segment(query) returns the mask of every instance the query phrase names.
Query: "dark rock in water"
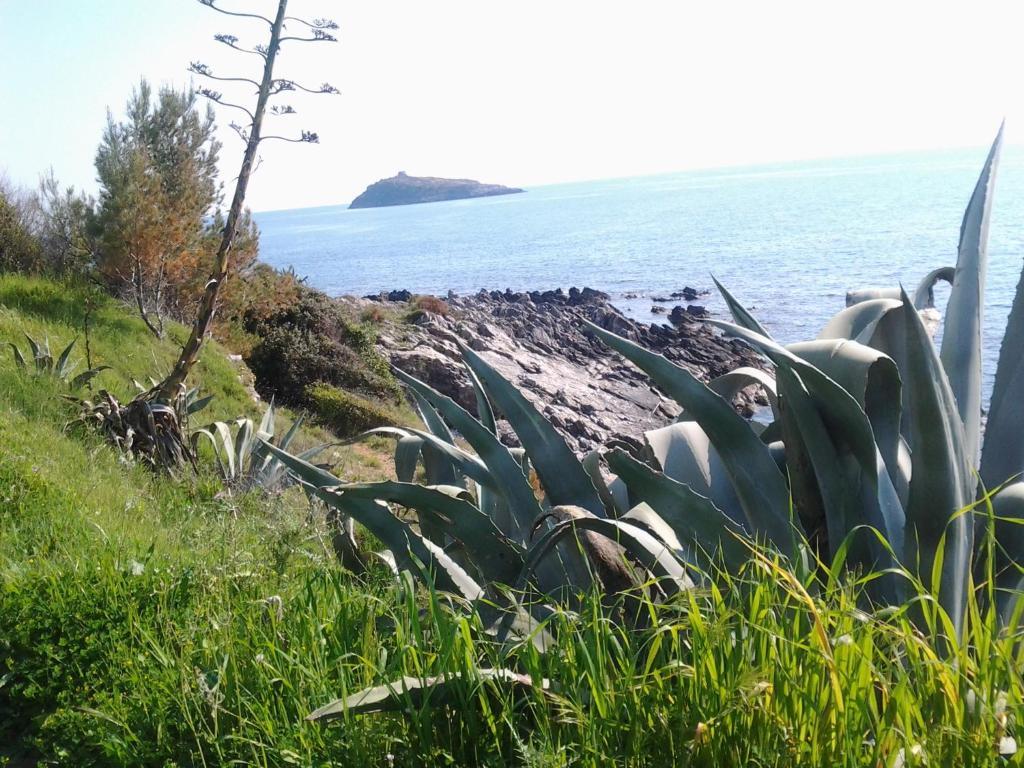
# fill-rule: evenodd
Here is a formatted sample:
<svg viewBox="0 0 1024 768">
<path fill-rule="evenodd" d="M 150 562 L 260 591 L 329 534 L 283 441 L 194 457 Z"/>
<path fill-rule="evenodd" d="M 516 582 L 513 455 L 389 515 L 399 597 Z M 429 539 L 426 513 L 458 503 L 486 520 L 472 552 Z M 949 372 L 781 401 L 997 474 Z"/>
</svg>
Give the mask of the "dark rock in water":
<svg viewBox="0 0 1024 768">
<path fill-rule="evenodd" d="M 399 172 L 396 176 L 378 181 L 371 185 L 348 206 L 353 209 L 391 206 L 472 198 L 519 193 L 525 190 L 493 184 L 484 184 L 470 179 L 450 179 L 435 177 L 415 177 Z"/>
<path fill-rule="evenodd" d="M 643 431 L 666 425 L 679 414 L 679 407 L 656 389 L 645 374 L 582 329 L 583 318 L 661 354 L 706 381 L 742 365 L 760 367 L 759 357 L 741 342 L 724 338 L 678 306 L 685 319 L 676 327 L 640 324 L 623 316 L 601 292 L 585 288 L 539 292 L 488 291 L 451 299 L 447 316 L 429 314 L 418 324 L 382 324 L 377 341 L 390 362 L 456 400 L 471 412 L 476 413 L 475 394 L 459 355 L 458 344 L 465 344 L 474 349 L 512 383 L 561 431 L 575 451 L 584 452 L 614 439 L 640 445 Z M 742 413 L 751 413 L 754 399 L 742 393 L 735 404 Z M 501 436 L 510 444 L 515 444 L 515 437 L 505 425 Z"/>
<path fill-rule="evenodd" d="M 664 314 L 669 311 L 663 306 L 656 305 L 651 307 L 650 312 L 653 314 Z"/>
<path fill-rule="evenodd" d="M 685 307 L 677 305 L 672 310 L 669 316 L 669 321 L 676 325 L 681 325 L 693 322 L 694 320 L 707 317 L 709 313 L 705 307 L 700 305 L 689 305 Z"/>
<path fill-rule="evenodd" d="M 701 296 L 705 296 L 709 295 L 709 290 L 698 290 L 689 286 L 685 286 L 681 291 L 671 293 L 671 299 L 682 299 L 687 302 L 694 302 Z"/>
<path fill-rule="evenodd" d="M 366 295 L 362 298 L 374 301 L 405 302 L 411 301 L 413 295 L 410 291 L 402 289 L 403 290 L 394 290 L 387 292 L 381 292 L 377 294 Z"/>
<path fill-rule="evenodd" d="M 652 296 L 651 300 L 654 302 L 665 303 L 672 301 L 673 299 L 668 297 L 662 296 Z"/>
</svg>

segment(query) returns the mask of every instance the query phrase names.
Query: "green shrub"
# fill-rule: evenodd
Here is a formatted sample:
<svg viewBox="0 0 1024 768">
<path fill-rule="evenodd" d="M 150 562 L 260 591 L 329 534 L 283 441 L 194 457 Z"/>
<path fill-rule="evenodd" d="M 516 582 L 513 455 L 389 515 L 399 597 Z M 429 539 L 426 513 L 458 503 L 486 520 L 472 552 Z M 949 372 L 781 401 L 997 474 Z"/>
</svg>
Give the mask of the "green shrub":
<svg viewBox="0 0 1024 768">
<path fill-rule="evenodd" d="M 260 338 L 249 354 L 247 361 L 256 378 L 257 389 L 262 396 L 293 405 L 311 405 L 306 395 L 310 385 L 322 382 L 373 398 L 398 399 L 399 389 L 388 369 L 387 363 L 375 350 L 375 336 L 369 327 L 349 320 L 339 305 L 323 294 L 307 290 L 298 301 L 261 319 L 248 317 L 245 329 Z"/>
<path fill-rule="evenodd" d="M 352 436 L 369 429 L 394 424 L 400 420 L 393 409 L 328 384 L 319 383 L 307 388 L 307 396 L 310 405 L 319 421 L 342 437 Z"/>
<path fill-rule="evenodd" d="M 21 271 L 30 272 L 37 271 L 42 267 L 40 242 L 26 227 L 23 216 L 17 205 L 0 190 L 0 271 Z"/>
</svg>

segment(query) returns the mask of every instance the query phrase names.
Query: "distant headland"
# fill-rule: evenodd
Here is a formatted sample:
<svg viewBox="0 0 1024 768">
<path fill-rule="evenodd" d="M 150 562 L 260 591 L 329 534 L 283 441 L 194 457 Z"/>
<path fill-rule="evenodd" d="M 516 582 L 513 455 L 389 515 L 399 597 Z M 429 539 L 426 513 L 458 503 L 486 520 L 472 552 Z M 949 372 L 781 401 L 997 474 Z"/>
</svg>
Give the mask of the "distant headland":
<svg viewBox="0 0 1024 768">
<path fill-rule="evenodd" d="M 409 176 L 404 172 L 399 172 L 396 176 L 378 181 L 372 184 L 350 204 L 349 208 L 369 208 L 462 199 L 519 193 L 525 190 L 494 184 L 484 184 L 470 179 L 450 179 L 435 177 L 419 177 Z"/>
</svg>

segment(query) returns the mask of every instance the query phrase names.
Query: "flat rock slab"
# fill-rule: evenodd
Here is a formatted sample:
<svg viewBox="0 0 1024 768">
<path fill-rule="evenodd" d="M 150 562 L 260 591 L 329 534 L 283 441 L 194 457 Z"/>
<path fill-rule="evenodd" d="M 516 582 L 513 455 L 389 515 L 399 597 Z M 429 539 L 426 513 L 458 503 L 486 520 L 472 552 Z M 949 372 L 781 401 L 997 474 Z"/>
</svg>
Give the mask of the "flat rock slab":
<svg viewBox="0 0 1024 768">
<path fill-rule="evenodd" d="M 413 323 L 385 323 L 377 341 L 392 364 L 426 382 L 475 413 L 475 396 L 457 348 L 460 342 L 475 350 L 523 393 L 567 439 L 572 448 L 581 454 L 616 439 L 639 445 L 644 431 L 664 426 L 679 415 L 679 407 L 658 391 L 640 370 L 582 330 L 583 318 L 663 355 L 707 381 L 740 366 L 763 367 L 759 357 L 741 342 L 723 337 L 692 315 L 683 316 L 675 326 L 639 324 L 625 317 L 597 290 L 546 291 L 542 292 L 483 292 L 467 297 L 449 297 L 447 314 L 420 312 Z M 740 394 L 735 407 L 745 415 L 751 415 L 757 403 L 751 392 Z M 505 424 L 502 438 L 514 446 L 515 437 Z"/>
</svg>

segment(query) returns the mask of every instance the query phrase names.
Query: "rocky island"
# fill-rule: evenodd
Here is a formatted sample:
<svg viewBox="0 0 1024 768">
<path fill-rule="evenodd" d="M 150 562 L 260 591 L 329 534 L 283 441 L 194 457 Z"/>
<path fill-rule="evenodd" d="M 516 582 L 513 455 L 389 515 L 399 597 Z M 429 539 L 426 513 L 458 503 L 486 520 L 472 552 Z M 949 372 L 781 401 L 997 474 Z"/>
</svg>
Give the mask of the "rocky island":
<svg viewBox="0 0 1024 768">
<path fill-rule="evenodd" d="M 525 190 L 494 184 L 485 184 L 469 179 L 449 179 L 437 177 L 419 177 L 409 176 L 404 172 L 399 172 L 396 176 L 378 181 L 372 184 L 349 205 L 350 209 L 380 207 L 463 199 L 520 193 Z"/>
</svg>

